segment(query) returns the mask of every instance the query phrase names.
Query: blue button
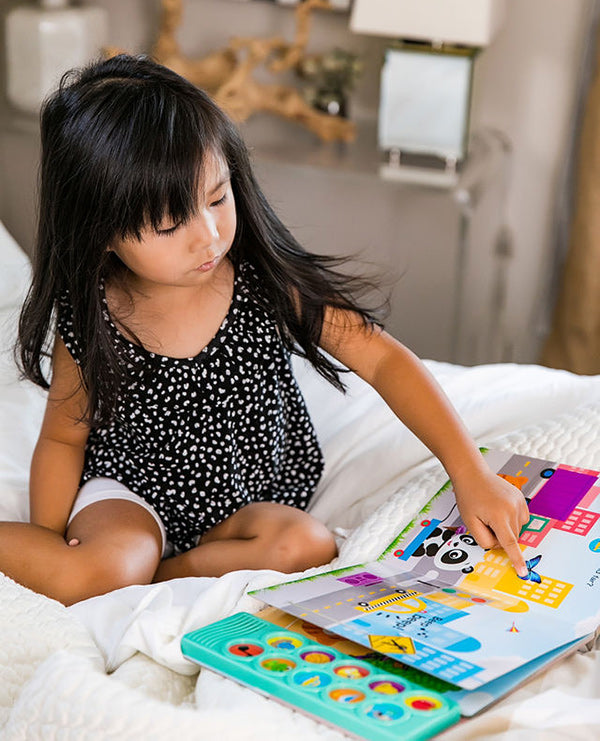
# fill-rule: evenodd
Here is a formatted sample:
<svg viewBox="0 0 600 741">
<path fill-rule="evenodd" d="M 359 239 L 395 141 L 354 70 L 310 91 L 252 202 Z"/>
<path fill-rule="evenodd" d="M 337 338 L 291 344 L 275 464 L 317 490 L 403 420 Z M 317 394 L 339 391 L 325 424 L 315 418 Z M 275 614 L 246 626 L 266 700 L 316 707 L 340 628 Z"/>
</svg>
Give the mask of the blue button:
<svg viewBox="0 0 600 741">
<path fill-rule="evenodd" d="M 390 722 L 398 720 L 405 714 L 402 708 L 396 705 L 389 703 L 376 703 L 366 713 L 369 718 L 383 722 Z"/>
<path fill-rule="evenodd" d="M 310 690 L 318 690 L 331 684 L 332 678 L 327 674 L 323 672 L 313 671 L 300 671 L 292 678 L 295 684 Z"/>
</svg>

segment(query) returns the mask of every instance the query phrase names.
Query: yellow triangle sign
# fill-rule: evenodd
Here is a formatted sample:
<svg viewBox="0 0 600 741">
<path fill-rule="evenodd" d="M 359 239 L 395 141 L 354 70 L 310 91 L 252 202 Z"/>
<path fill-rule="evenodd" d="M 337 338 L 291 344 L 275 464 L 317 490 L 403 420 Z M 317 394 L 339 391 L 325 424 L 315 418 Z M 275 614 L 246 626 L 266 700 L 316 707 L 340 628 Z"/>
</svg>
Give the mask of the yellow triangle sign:
<svg viewBox="0 0 600 741">
<path fill-rule="evenodd" d="M 414 644 L 411 638 L 407 636 L 393 636 L 369 635 L 370 644 L 373 649 L 382 653 L 391 654 L 415 654 L 415 649 Z"/>
</svg>

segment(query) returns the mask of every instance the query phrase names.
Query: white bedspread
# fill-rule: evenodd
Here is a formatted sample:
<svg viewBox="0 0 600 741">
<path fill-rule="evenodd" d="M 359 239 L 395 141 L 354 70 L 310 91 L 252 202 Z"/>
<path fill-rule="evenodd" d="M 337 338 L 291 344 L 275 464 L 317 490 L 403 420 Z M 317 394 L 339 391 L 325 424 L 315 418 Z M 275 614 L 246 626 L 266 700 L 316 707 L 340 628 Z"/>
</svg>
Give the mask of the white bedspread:
<svg viewBox="0 0 600 741">
<path fill-rule="evenodd" d="M 181 657 L 178 646 L 182 633 L 241 609 L 256 611 L 261 605 L 245 591 L 280 580 L 280 575 L 271 571 L 239 571 L 217 579 L 182 579 L 158 585 L 131 587 L 66 608 L 28 590 L 0 575 L 2 641 L 0 645 L 0 738 L 7 741 L 50 739 L 158 739 L 184 737 L 194 739 L 340 739 L 341 735 L 206 670 L 200 673 Z M 446 478 L 442 470 L 418 441 L 394 418 L 374 392 L 357 379 L 349 376 L 350 393 L 343 398 L 298 360 L 296 369 L 325 452 L 326 470 L 312 504 L 312 512 L 331 527 L 344 529 L 347 537 L 340 539 L 339 565 L 359 562 L 376 556 Z M 458 407 L 478 442 L 600 468 L 600 377 L 580 377 L 535 366 L 497 365 L 469 369 L 438 363 L 427 364 Z M 502 741 L 600 738 L 600 650 L 574 656 L 531 682 L 482 715 L 444 733 L 444 740 L 495 738 Z M 26 519 L 27 468 L 43 410 L 43 395 L 18 381 L 4 352 L 0 380 L 0 518 Z M 0 323 L 6 348 L 7 328 L 14 326 L 15 296 L 0 306 Z M 15 257 L 16 271 L 21 275 L 23 267 Z"/>
</svg>

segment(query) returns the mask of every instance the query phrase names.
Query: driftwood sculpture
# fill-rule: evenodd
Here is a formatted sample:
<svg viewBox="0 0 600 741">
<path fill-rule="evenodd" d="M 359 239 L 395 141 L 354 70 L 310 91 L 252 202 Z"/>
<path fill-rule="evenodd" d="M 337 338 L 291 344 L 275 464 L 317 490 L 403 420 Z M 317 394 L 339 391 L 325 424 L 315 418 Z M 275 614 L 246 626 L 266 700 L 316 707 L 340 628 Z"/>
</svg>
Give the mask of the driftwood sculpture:
<svg viewBox="0 0 600 741">
<path fill-rule="evenodd" d="M 305 57 L 311 23 L 311 13 L 315 8 L 332 10 L 328 0 L 306 0 L 295 8 L 296 28 L 294 41 L 289 42 L 280 37 L 268 39 L 247 37 L 233 37 L 227 47 L 200 58 L 191 58 L 183 55 L 176 37 L 183 15 L 183 0 L 161 0 L 161 19 L 158 37 L 152 51 L 153 58 L 172 69 L 209 93 L 215 100 L 235 121 L 242 122 L 258 111 L 270 112 L 303 125 L 325 141 L 352 141 L 355 137 L 355 125 L 343 118 L 318 111 L 309 105 L 295 87 L 283 84 L 258 82 L 253 76 L 254 70 L 262 66 L 275 76 L 292 69 Z M 109 56 L 119 52 L 111 47 L 107 52 Z"/>
</svg>

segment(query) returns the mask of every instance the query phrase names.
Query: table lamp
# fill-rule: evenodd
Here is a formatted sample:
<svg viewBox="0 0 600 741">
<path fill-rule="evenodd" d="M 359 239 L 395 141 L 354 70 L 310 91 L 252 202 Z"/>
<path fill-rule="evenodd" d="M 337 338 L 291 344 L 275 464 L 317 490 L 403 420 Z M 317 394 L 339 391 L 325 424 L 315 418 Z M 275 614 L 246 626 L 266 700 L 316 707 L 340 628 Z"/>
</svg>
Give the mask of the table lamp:
<svg viewBox="0 0 600 741">
<path fill-rule="evenodd" d="M 388 162 L 380 167 L 380 174 L 385 178 L 436 181 L 441 185 L 451 185 L 456 181 L 457 167 L 467 156 L 473 65 L 477 51 L 489 44 L 503 22 L 504 0 L 354 0 L 350 23 L 351 30 L 356 33 L 383 36 L 390 39 L 381 74 L 380 100 L 378 122 L 378 147 L 388 153 Z M 409 169 L 402 165 L 404 155 L 422 166 Z"/>
</svg>

